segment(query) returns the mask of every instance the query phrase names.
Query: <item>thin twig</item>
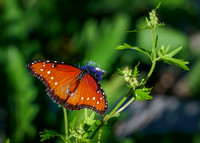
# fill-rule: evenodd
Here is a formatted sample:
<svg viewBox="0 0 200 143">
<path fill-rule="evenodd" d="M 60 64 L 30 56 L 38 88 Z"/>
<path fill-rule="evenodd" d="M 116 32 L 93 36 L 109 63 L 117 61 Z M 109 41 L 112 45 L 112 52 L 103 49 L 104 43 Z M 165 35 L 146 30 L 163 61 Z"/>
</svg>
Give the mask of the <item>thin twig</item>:
<svg viewBox="0 0 200 143">
<path fill-rule="evenodd" d="M 114 116 L 122 111 L 132 103 L 135 99 L 133 96 L 126 104 L 116 111 L 113 115 Z"/>
<path fill-rule="evenodd" d="M 67 114 L 67 110 L 63 107 L 64 118 L 65 130 L 65 137 L 67 141 L 68 139 L 68 121 Z"/>
<path fill-rule="evenodd" d="M 101 126 L 99 130 L 98 143 L 102 142 L 101 141 L 101 138 L 103 129 L 103 125 L 102 128 Z"/>
</svg>

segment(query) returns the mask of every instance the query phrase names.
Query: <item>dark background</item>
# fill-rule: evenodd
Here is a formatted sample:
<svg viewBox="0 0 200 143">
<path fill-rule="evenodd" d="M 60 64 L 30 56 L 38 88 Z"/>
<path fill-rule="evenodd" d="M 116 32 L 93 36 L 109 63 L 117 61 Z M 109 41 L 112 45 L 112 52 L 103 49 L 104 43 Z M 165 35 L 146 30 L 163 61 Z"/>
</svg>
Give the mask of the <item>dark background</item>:
<svg viewBox="0 0 200 143">
<path fill-rule="evenodd" d="M 151 39 L 149 31 L 140 31 L 136 33 L 130 33 L 126 31 L 135 30 L 137 24 L 144 25 L 145 17 L 160 2 L 156 0 L 84 0 L 80 1 L 60 0 L 0 0 L 0 7 L 0 103 L 0 143 L 9 138 L 14 143 L 32 143 L 39 142 L 39 132 L 45 129 L 53 129 L 59 132 L 64 132 L 63 114 L 62 109 L 57 106 L 46 94 L 44 85 L 38 80 L 31 75 L 25 67 L 27 63 L 37 59 L 62 61 L 73 64 L 77 66 L 84 65 L 84 61 L 92 60 L 99 64 L 106 72 L 101 84 L 107 95 L 109 108 L 107 114 L 117 104 L 120 99 L 127 94 L 129 89 L 123 79 L 119 74 L 117 68 L 123 69 L 126 65 L 132 67 L 141 61 L 139 68 L 142 75 L 146 74 L 150 68 L 151 63 L 147 57 L 135 51 L 129 50 L 118 51 L 113 48 L 125 42 L 131 45 L 147 49 L 151 49 Z M 159 36 L 158 48 L 163 44 L 166 46 L 171 45 L 172 50 L 182 45 L 184 49 L 175 57 L 184 59 L 190 62 L 189 67 L 191 70 L 187 72 L 178 67 L 165 64 L 161 62 L 157 64 L 156 68 L 148 83 L 148 87 L 154 87 L 152 91 L 153 100 L 142 102 L 133 102 L 125 111 L 121 113 L 120 117 L 109 120 L 103 131 L 102 142 L 143 143 L 149 142 L 158 143 L 176 143 L 180 142 L 199 143 L 200 139 L 199 129 L 200 125 L 200 55 L 200 2 L 197 0 L 166 0 L 162 2 L 158 12 L 159 21 L 166 23 L 165 27 L 160 28 L 156 31 Z M 79 116 L 81 120 L 84 116 L 82 111 L 69 111 L 70 120 L 75 116 Z M 60 142 L 54 139 L 46 142 Z M 103 117 L 97 116 L 98 120 Z"/>
</svg>

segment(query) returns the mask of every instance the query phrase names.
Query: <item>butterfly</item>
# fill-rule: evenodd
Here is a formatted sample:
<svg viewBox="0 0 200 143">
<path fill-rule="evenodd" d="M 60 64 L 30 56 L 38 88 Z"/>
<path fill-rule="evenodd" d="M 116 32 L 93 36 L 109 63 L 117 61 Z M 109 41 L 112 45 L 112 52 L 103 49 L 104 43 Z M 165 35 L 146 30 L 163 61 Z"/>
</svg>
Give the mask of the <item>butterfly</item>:
<svg viewBox="0 0 200 143">
<path fill-rule="evenodd" d="M 66 64 L 63 62 L 53 61 L 47 60 L 45 61 L 39 60 L 28 63 L 26 66 L 30 73 L 34 76 L 41 80 L 46 87 L 46 91 L 49 96 L 57 103 L 69 110 L 79 110 L 84 108 L 88 108 L 100 114 L 102 114 L 106 112 L 108 106 L 106 96 L 104 91 L 99 83 L 101 80 L 101 76 L 106 72 L 98 67 L 94 68 L 96 67 L 89 65 L 83 66 L 80 68 L 72 65 Z"/>
</svg>

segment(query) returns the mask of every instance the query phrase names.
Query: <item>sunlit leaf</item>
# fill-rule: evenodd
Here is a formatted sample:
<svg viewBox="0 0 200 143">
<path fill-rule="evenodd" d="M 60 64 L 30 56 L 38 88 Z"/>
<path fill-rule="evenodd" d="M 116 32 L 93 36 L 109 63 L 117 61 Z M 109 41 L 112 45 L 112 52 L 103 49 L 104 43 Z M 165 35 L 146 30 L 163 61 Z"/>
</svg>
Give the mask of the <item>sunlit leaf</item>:
<svg viewBox="0 0 200 143">
<path fill-rule="evenodd" d="M 136 89 L 134 95 L 136 100 L 144 101 L 145 100 L 152 99 L 152 96 L 150 96 L 151 88 L 145 88 L 141 89 Z"/>
<path fill-rule="evenodd" d="M 169 49 L 169 45 L 165 51 L 165 49 L 163 45 L 158 52 L 158 57 L 159 55 L 158 61 L 164 61 L 164 63 L 166 63 L 176 65 L 182 68 L 183 68 L 183 69 L 188 71 L 190 69 L 185 65 L 189 64 L 189 62 L 182 60 L 184 59 L 177 59 L 172 57 L 175 56 L 182 48 L 182 46 L 174 50 L 169 53 L 167 53 Z"/>
<path fill-rule="evenodd" d="M 73 119 L 69 124 L 70 128 L 73 129 L 75 128 L 75 126 L 77 118 L 75 115 Z"/>
<path fill-rule="evenodd" d="M 49 130 L 45 129 L 43 132 L 39 132 L 41 139 L 40 141 L 42 142 L 46 140 L 48 140 L 55 137 L 59 137 L 60 138 L 64 141 L 66 141 L 65 137 L 63 136 L 65 135 L 60 134 L 57 132 L 53 130 Z"/>
<path fill-rule="evenodd" d="M 10 139 L 8 139 L 10 138 L 6 139 L 6 143 L 10 143 Z"/>
<path fill-rule="evenodd" d="M 132 46 L 129 45 L 125 43 L 122 44 L 124 45 L 120 45 L 115 48 L 116 49 L 120 50 L 124 49 L 128 49 L 132 47 Z"/>
<path fill-rule="evenodd" d="M 12 98 L 13 108 L 13 112 L 16 114 L 12 114 L 12 119 L 13 117 L 12 123 L 13 129 L 14 127 L 13 134 L 13 142 L 23 142 L 23 141 L 26 136 L 30 136 L 34 137 L 35 136 L 37 131 L 35 126 L 32 123 L 37 114 L 39 110 L 39 106 L 33 102 L 36 98 L 37 94 L 37 89 L 33 86 L 32 79 L 32 78 L 27 71 L 25 67 L 24 57 L 18 49 L 18 48 L 14 46 L 9 46 L 7 52 L 7 57 L 6 62 L 7 60 L 6 67 L 6 71 L 7 79 L 9 84 L 9 88 L 13 90 L 10 91 L 11 96 L 15 98 Z"/>
<path fill-rule="evenodd" d="M 119 50 L 128 49 L 132 49 L 143 53 L 149 56 L 151 60 L 150 52 L 142 48 L 137 47 L 133 47 L 127 44 L 128 43 L 123 43 L 123 45 L 120 45 L 115 48 L 115 49 Z"/>
<path fill-rule="evenodd" d="M 139 61 L 138 64 L 134 67 L 133 76 L 137 77 L 139 73 L 138 67 L 140 63 Z"/>
<path fill-rule="evenodd" d="M 177 59 L 166 56 L 164 56 L 159 59 L 165 62 L 163 63 L 166 63 L 176 65 L 182 68 L 187 71 L 191 70 L 185 65 L 189 64 L 189 62 L 185 61 L 182 59 Z"/>
<path fill-rule="evenodd" d="M 90 125 L 94 124 L 95 120 L 94 119 L 95 113 L 94 112 L 87 118 L 88 119 L 84 121 L 89 125 Z"/>
</svg>

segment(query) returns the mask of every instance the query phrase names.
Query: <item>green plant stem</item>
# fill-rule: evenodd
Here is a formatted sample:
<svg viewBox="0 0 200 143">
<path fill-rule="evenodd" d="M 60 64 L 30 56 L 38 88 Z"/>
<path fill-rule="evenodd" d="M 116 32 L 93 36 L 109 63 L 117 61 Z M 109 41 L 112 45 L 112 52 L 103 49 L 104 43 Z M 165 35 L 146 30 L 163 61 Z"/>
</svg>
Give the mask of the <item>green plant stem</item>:
<svg viewBox="0 0 200 143">
<path fill-rule="evenodd" d="M 84 110 L 85 119 L 86 121 L 88 117 L 88 113 L 86 107 Z"/>
<path fill-rule="evenodd" d="M 103 129 L 103 125 L 99 130 L 98 143 L 102 142 L 101 141 L 101 138 Z"/>
<path fill-rule="evenodd" d="M 113 115 L 114 116 L 122 111 L 132 103 L 135 99 L 133 96 L 126 104 L 116 111 Z"/>
<path fill-rule="evenodd" d="M 64 118 L 65 130 L 65 137 L 67 141 L 68 139 L 68 121 L 67 114 L 67 110 L 63 107 Z"/>
<path fill-rule="evenodd" d="M 109 114 L 110 115 L 106 115 L 103 120 L 99 126 L 95 131 L 91 137 L 89 138 L 91 139 L 95 136 L 100 129 L 102 129 L 106 121 L 115 115 L 115 113 L 117 110 L 126 100 L 131 94 L 133 92 L 131 88 L 129 92 L 122 100 L 121 100 Z"/>
<path fill-rule="evenodd" d="M 151 68 L 147 76 L 143 82 L 143 83 L 141 87 L 142 88 L 143 88 L 148 80 L 151 76 L 154 70 L 156 65 L 156 61 L 153 61 L 152 64 Z"/>
<path fill-rule="evenodd" d="M 154 31 L 152 28 L 151 32 L 152 42 L 152 52 L 153 56 L 152 61 L 152 65 L 150 70 L 148 74 L 147 75 L 147 76 L 143 82 L 143 85 L 142 83 L 141 88 L 143 88 L 147 82 L 148 80 L 151 76 L 155 68 L 156 64 L 156 47 L 154 46 L 156 46 L 154 38 Z"/>
<path fill-rule="evenodd" d="M 117 105 L 118 106 L 114 106 L 116 107 L 109 113 L 109 118 L 113 116 L 113 115 L 117 110 L 126 100 L 131 94 L 132 93 L 132 89 L 130 89 L 129 93 L 124 97 L 123 98 Z"/>
<path fill-rule="evenodd" d="M 110 115 L 106 115 L 101 123 L 95 131 L 90 138 L 91 139 L 95 136 L 100 129 L 103 128 L 104 125 L 108 119 L 108 116 Z"/>
<path fill-rule="evenodd" d="M 130 89 L 129 93 L 121 100 L 109 114 L 105 116 L 102 122 L 96 130 L 91 137 L 91 139 L 96 135 L 99 130 L 102 130 L 104 125 L 106 121 L 113 117 L 115 115 L 121 112 L 122 111 L 129 105 L 133 102 L 135 98 L 133 97 L 123 106 L 120 108 L 120 107 L 132 93 L 133 91 L 134 90 Z M 152 44 L 152 54 L 153 58 L 150 58 L 152 62 L 152 65 L 150 70 L 143 82 L 141 86 L 138 88 L 143 88 L 148 80 L 151 76 L 155 68 L 156 64 L 156 44 L 154 38 L 154 29 L 151 30 Z M 100 133 L 99 137 L 101 135 L 101 131 Z"/>
</svg>

